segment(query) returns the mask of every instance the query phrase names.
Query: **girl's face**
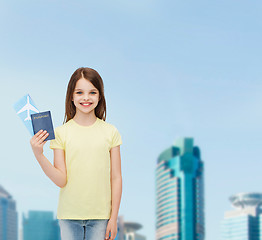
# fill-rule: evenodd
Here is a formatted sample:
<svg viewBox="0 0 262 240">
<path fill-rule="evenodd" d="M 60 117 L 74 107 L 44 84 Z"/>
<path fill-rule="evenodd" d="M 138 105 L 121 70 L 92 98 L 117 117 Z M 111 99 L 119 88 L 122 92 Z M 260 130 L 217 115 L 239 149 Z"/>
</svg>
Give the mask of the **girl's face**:
<svg viewBox="0 0 262 240">
<path fill-rule="evenodd" d="M 91 82 L 83 78 L 80 78 L 76 83 L 76 85 L 73 94 L 73 101 L 76 108 L 76 113 L 81 112 L 86 114 L 89 113 L 94 112 L 95 109 L 98 104 L 99 100 L 99 92 L 94 86 Z"/>
</svg>

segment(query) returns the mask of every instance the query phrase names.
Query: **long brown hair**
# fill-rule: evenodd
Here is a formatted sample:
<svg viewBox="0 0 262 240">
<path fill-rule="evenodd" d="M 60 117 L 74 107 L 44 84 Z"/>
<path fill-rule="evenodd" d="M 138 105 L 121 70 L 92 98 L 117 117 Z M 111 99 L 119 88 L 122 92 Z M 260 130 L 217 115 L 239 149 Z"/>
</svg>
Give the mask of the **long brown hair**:
<svg viewBox="0 0 262 240">
<path fill-rule="evenodd" d="M 66 97 L 65 104 L 65 115 L 63 124 L 67 122 L 74 117 L 76 112 L 76 108 L 72 100 L 73 96 L 74 88 L 75 90 L 76 83 L 79 79 L 84 78 L 92 83 L 97 90 L 98 88 L 99 94 L 99 100 L 98 104 L 95 109 L 95 116 L 105 121 L 106 117 L 106 102 L 104 94 L 104 86 L 103 81 L 101 77 L 98 72 L 91 68 L 85 67 L 81 67 L 76 70 L 72 75 L 68 84 Z"/>
</svg>

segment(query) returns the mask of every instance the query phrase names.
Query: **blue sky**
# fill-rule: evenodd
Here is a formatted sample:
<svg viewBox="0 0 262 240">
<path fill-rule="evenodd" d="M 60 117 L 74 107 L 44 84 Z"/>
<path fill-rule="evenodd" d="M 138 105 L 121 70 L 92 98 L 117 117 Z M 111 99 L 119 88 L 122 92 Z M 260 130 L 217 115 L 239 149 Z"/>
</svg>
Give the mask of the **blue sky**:
<svg viewBox="0 0 262 240">
<path fill-rule="evenodd" d="M 34 158 L 30 145 L 30 136 L 12 108 L 13 103 L 26 94 L 30 94 L 40 111 L 51 110 L 55 127 L 61 125 L 64 117 L 64 102 L 67 84 L 71 75 L 77 67 L 86 66 L 94 68 L 100 73 L 104 81 L 107 104 L 107 121 L 115 125 L 121 134 L 123 142 L 121 147 L 122 159 L 123 191 L 120 213 L 126 221 L 137 221 L 144 225 L 140 232 L 150 239 L 155 239 L 155 211 L 154 172 L 158 155 L 180 137 L 193 137 L 195 145 L 199 146 L 205 166 L 205 188 L 206 240 L 219 240 L 219 225 L 225 211 L 232 209 L 227 198 L 234 193 L 255 191 L 262 192 L 261 158 L 262 130 L 262 113 L 261 109 L 262 95 L 261 41 L 262 5 L 261 1 L 151 1 L 147 0 L 119 1 L 22 1 L 0 1 L 0 33 L 1 69 L 0 73 L 2 94 L 0 96 L 3 108 L 1 123 L 2 136 L 1 140 L 2 152 L 0 172 L 0 183 L 16 198 L 19 214 L 31 210 L 56 210 L 59 190 L 44 174 Z M 53 154 L 47 143 L 45 147 L 45 155 L 52 161 Z"/>
</svg>

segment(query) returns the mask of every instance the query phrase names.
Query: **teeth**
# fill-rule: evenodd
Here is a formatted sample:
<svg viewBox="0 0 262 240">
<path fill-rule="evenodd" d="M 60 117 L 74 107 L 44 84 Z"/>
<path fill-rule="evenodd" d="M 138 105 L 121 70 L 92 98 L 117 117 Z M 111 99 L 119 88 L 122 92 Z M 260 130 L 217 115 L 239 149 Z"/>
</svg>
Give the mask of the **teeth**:
<svg viewBox="0 0 262 240">
<path fill-rule="evenodd" d="M 83 104 L 81 105 L 88 106 L 86 105 L 91 105 L 91 103 L 89 104 Z"/>
</svg>

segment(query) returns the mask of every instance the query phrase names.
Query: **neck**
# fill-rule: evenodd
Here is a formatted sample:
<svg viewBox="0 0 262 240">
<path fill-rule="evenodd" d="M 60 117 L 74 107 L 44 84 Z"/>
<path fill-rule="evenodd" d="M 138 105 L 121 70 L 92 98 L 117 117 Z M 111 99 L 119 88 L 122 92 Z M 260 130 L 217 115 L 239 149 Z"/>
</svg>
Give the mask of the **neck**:
<svg viewBox="0 0 262 240">
<path fill-rule="evenodd" d="M 91 112 L 86 114 L 82 113 L 76 113 L 74 117 L 73 118 L 74 121 L 81 125 L 86 126 L 91 125 L 95 122 L 97 118 L 95 114 L 94 115 L 94 111 Z"/>
</svg>

